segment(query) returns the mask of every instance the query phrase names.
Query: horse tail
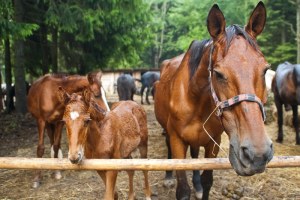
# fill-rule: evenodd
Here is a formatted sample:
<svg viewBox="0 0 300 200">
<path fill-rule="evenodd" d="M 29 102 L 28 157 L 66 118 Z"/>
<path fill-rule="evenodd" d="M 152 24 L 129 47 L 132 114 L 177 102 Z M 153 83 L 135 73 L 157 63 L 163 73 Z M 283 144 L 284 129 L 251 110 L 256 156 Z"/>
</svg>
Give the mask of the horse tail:
<svg viewBox="0 0 300 200">
<path fill-rule="evenodd" d="M 293 72 L 294 76 L 295 83 L 296 89 L 296 98 L 299 105 L 300 103 L 300 65 L 295 65 L 294 70 L 294 74 Z"/>
</svg>

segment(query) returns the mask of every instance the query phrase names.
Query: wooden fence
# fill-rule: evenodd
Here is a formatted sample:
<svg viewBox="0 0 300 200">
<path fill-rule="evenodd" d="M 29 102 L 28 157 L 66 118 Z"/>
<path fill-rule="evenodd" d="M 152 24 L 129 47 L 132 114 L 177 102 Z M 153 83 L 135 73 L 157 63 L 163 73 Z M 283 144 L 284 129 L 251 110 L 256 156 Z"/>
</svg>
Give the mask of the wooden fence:
<svg viewBox="0 0 300 200">
<path fill-rule="evenodd" d="M 227 158 L 199 159 L 170 159 L 172 160 L 164 159 L 88 159 L 84 160 L 80 165 L 73 164 L 67 159 L 39 158 L 8 157 L 0 157 L 0 169 L 48 169 L 52 170 L 56 169 L 67 170 L 146 170 L 153 171 L 176 170 L 206 170 L 211 169 L 213 170 L 230 169 L 232 168 Z M 300 167 L 300 156 L 275 156 L 267 166 L 269 168 L 279 168 L 296 167 Z"/>
</svg>

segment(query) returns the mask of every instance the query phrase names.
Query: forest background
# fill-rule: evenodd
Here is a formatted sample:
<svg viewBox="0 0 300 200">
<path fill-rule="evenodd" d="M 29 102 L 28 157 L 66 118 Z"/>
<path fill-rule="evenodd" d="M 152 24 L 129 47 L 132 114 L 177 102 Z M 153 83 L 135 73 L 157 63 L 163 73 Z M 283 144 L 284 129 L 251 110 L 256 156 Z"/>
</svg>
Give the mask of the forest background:
<svg viewBox="0 0 300 200">
<path fill-rule="evenodd" d="M 124 0 L 7 0 L 0 0 L 0 83 L 5 83 L 8 91 L 15 83 L 16 111 L 20 113 L 26 113 L 26 81 L 31 82 L 40 76 L 47 73 L 65 72 L 83 74 L 96 69 L 115 69 L 158 68 L 161 62 L 165 59 L 171 58 L 185 52 L 192 41 L 210 38 L 206 26 L 206 17 L 213 4 L 217 3 L 225 15 L 227 25 L 235 24 L 244 25 L 248 22 L 248 18 L 258 1 L 256 0 Z M 258 37 L 258 42 L 268 62 L 272 64 L 272 69 L 276 70 L 277 64 L 287 61 L 294 63 L 300 63 L 300 0 L 263 0 L 267 10 L 267 21 L 265 29 L 262 35 Z"/>
</svg>

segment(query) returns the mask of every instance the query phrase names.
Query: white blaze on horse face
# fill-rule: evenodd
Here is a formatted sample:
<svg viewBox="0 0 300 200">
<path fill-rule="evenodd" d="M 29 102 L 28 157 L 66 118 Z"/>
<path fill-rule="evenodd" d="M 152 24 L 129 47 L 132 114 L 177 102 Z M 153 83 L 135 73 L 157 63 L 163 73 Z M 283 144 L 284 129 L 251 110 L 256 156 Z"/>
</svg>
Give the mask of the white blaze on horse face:
<svg viewBox="0 0 300 200">
<path fill-rule="evenodd" d="M 107 108 L 108 111 L 110 111 L 110 109 L 107 102 L 104 89 L 103 88 L 102 86 L 101 89 L 101 93 L 102 95 L 101 96 L 104 103 Z"/>
<path fill-rule="evenodd" d="M 70 118 L 73 120 L 77 119 L 79 117 L 79 113 L 77 111 L 74 111 L 70 112 Z"/>
</svg>

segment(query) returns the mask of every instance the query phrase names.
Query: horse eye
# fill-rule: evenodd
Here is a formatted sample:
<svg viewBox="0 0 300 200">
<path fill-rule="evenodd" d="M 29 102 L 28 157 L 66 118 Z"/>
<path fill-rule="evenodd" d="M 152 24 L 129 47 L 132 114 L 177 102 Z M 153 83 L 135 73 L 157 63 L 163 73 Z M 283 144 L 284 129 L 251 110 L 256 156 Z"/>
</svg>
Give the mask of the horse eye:
<svg viewBox="0 0 300 200">
<path fill-rule="evenodd" d="M 217 79 L 220 80 L 226 81 L 227 79 L 224 74 L 223 74 L 220 72 L 216 70 L 214 70 L 214 73 Z"/>
</svg>

